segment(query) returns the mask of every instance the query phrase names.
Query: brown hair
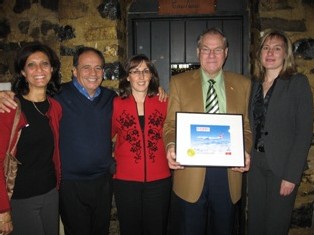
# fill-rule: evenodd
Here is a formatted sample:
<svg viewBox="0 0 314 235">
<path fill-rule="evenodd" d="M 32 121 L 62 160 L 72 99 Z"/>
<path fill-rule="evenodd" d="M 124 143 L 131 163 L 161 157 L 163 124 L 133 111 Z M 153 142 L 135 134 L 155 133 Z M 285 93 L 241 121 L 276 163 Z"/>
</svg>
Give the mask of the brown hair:
<svg viewBox="0 0 314 235">
<path fill-rule="evenodd" d="M 131 70 L 135 68 L 144 62 L 147 66 L 150 72 L 152 77 L 149 84 L 148 89 L 147 95 L 150 97 L 155 95 L 158 93 L 159 83 L 159 78 L 158 73 L 153 63 L 149 60 L 147 56 L 143 54 L 139 54 L 134 56 L 130 58 L 126 64 L 125 69 L 125 73 L 122 77 L 119 83 L 119 95 L 123 98 L 125 98 L 132 94 L 132 91 L 130 83 L 127 79 Z"/>
</svg>

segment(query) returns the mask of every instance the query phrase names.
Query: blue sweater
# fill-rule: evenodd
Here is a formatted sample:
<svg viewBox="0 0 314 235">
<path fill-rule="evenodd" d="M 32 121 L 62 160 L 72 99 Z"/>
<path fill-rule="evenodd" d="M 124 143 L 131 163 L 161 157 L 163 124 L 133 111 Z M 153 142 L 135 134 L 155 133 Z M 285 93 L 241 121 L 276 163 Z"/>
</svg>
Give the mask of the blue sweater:
<svg viewBox="0 0 314 235">
<path fill-rule="evenodd" d="M 111 134 L 111 124 L 113 105 L 113 98 L 117 95 L 114 91 L 101 87 L 101 94 L 92 101 L 89 100 L 76 89 L 71 81 L 63 85 L 61 93 L 55 96 L 62 106 L 63 113 L 60 125 L 60 150 L 62 171 L 61 172 L 63 180 L 76 180 L 93 179 L 110 172 L 110 167 L 113 166 Z"/>
</svg>

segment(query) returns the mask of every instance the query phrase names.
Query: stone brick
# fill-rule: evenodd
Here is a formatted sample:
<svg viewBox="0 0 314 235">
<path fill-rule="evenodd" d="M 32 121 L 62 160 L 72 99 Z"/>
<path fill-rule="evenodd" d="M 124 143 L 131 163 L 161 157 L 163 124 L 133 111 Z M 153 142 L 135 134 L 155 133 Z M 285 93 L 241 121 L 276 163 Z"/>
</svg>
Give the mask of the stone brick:
<svg viewBox="0 0 314 235">
<path fill-rule="evenodd" d="M 119 46 L 118 49 L 118 56 L 120 57 L 124 57 L 122 56 L 126 55 L 126 51 L 124 47 Z"/>
<path fill-rule="evenodd" d="M 112 20 L 121 19 L 120 5 L 118 1 L 116 0 L 103 0 L 103 1 L 97 8 L 101 16 L 101 17 L 110 19 Z"/>
<path fill-rule="evenodd" d="M 104 73 L 105 79 L 112 80 L 117 80 L 123 75 L 124 71 L 122 66 L 120 62 L 118 61 L 111 63 L 106 63 L 104 70 L 106 72 Z"/>
<path fill-rule="evenodd" d="M 311 227 L 312 223 L 313 209 L 313 201 L 312 203 L 308 203 L 304 205 L 300 208 L 294 209 L 292 216 L 292 218 L 290 227 L 294 228 L 295 227 Z"/>
<path fill-rule="evenodd" d="M 55 33 L 57 32 L 59 28 L 58 24 L 54 24 L 51 22 L 47 20 L 43 20 L 41 24 L 41 32 L 43 35 L 47 35 L 48 33 L 48 31 L 53 30 L 54 34 Z"/>
<path fill-rule="evenodd" d="M 70 25 L 67 25 L 59 27 L 58 32 L 57 31 L 59 41 L 63 41 L 71 39 L 76 37 L 74 33 L 75 29 L 71 26 Z"/>
<path fill-rule="evenodd" d="M 35 40 L 39 40 L 40 38 L 40 28 L 38 27 L 34 27 L 36 28 L 33 28 L 30 34 L 31 37 Z"/>
<path fill-rule="evenodd" d="M 287 20 L 275 17 L 271 18 L 262 18 L 260 19 L 261 29 L 273 28 L 276 29 L 284 31 L 304 32 L 306 31 L 306 28 L 304 20 Z"/>
<path fill-rule="evenodd" d="M 74 48 L 63 46 L 61 46 L 60 51 L 60 55 L 63 56 L 73 56 L 75 53 L 78 47 Z"/>
<path fill-rule="evenodd" d="M 105 57 L 116 57 L 118 54 L 118 45 L 116 44 L 112 44 L 114 45 L 109 45 L 105 47 L 105 49 L 104 53 Z"/>
<path fill-rule="evenodd" d="M 9 23 L 7 19 L 0 19 L 0 38 L 6 38 L 7 36 L 11 31 Z"/>
<path fill-rule="evenodd" d="M 99 27 L 95 28 L 91 28 L 87 30 L 86 31 L 84 37 L 86 40 L 87 41 L 107 40 L 117 39 L 117 35 L 116 28 L 114 27 Z"/>
<path fill-rule="evenodd" d="M 53 11 L 57 11 L 58 10 L 58 6 L 59 0 L 52 0 L 54 1 L 48 0 L 41 0 L 41 4 L 43 7 Z"/>
<path fill-rule="evenodd" d="M 89 9 L 88 6 L 84 0 L 61 0 L 59 4 L 59 18 L 62 19 L 76 19 L 84 17 L 88 12 Z"/>
<path fill-rule="evenodd" d="M 301 39 L 293 43 L 294 49 L 294 51 L 295 55 L 300 57 L 304 59 L 314 59 L 314 39 L 312 38 L 308 38 L 310 39 Z"/>
<path fill-rule="evenodd" d="M 16 13 L 21 13 L 26 10 L 30 8 L 31 8 L 31 1 L 29 0 L 16 0 L 15 3 L 13 10 Z"/>
<path fill-rule="evenodd" d="M 24 34 L 28 34 L 29 29 L 30 25 L 30 21 L 22 21 L 18 23 L 18 27 L 21 33 Z"/>
<path fill-rule="evenodd" d="M 314 0 L 302 0 L 302 3 L 307 4 L 313 7 L 314 7 Z"/>
<path fill-rule="evenodd" d="M 7 43 L 3 42 L 0 41 L 0 50 L 9 51 L 10 51 L 16 50 L 21 47 L 19 46 L 24 44 L 24 42 L 22 42 L 17 43 L 11 42 Z"/>
<path fill-rule="evenodd" d="M 261 8 L 259 8 L 263 11 L 276 10 L 282 9 L 286 9 L 290 8 L 287 0 L 261 0 Z"/>
<path fill-rule="evenodd" d="M 8 71 L 9 67 L 7 64 L 1 63 L 0 64 L 0 74 L 3 75 Z"/>
<path fill-rule="evenodd" d="M 72 73 L 73 61 L 73 57 L 71 56 L 63 56 L 60 58 L 61 64 L 62 79 L 62 83 L 71 81 Z"/>
</svg>

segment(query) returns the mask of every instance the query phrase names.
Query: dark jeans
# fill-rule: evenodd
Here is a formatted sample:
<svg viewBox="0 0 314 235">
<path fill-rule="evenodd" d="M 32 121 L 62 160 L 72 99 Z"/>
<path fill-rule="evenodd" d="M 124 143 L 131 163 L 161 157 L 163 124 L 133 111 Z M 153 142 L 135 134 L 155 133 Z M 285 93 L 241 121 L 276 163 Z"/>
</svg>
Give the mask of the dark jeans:
<svg viewBox="0 0 314 235">
<path fill-rule="evenodd" d="M 118 180 L 114 180 L 114 192 L 117 209 L 121 235 L 165 235 L 167 230 L 168 214 L 170 201 L 171 183 L 171 179 L 168 178 L 151 182 L 138 182 Z"/>
<path fill-rule="evenodd" d="M 60 213 L 66 235 L 104 235 L 109 234 L 110 217 L 112 201 L 112 176 L 108 174 L 91 180 L 64 180 L 61 182 L 60 193 Z"/>
</svg>

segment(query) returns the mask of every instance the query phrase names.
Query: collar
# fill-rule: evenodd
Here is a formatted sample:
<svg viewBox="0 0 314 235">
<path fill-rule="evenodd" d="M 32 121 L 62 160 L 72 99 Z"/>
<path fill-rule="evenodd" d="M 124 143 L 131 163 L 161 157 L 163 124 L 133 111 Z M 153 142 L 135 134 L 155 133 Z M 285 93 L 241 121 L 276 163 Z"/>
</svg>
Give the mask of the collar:
<svg viewBox="0 0 314 235">
<path fill-rule="evenodd" d="M 72 81 L 74 86 L 76 87 L 78 91 L 88 99 L 92 101 L 97 97 L 99 96 L 101 91 L 100 87 L 97 88 L 95 93 L 94 96 L 90 96 L 87 91 L 78 81 L 76 77 L 73 77 Z"/>
<path fill-rule="evenodd" d="M 214 87 L 222 87 L 223 85 L 223 77 L 222 68 L 214 78 L 210 78 L 206 72 L 201 68 L 201 72 L 202 82 L 204 84 L 208 84 L 209 79 L 213 79 L 215 82 Z"/>
</svg>

